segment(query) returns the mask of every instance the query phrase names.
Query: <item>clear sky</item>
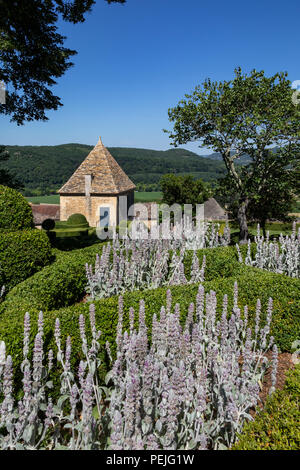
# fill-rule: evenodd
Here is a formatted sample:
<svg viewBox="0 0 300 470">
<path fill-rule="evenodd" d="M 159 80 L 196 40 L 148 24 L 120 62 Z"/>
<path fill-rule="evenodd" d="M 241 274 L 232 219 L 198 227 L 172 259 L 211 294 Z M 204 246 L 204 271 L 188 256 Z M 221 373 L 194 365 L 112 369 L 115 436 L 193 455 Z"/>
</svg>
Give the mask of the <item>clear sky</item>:
<svg viewBox="0 0 300 470">
<path fill-rule="evenodd" d="M 299 0 L 248 0 L 216 0 L 212 1 L 192 0 L 127 0 L 126 5 L 114 4 L 108 5 L 102 0 L 98 0 L 85 23 L 75 25 L 59 22 L 60 32 L 67 36 L 66 46 L 79 51 L 73 58 L 74 64 L 52 89 L 61 98 L 64 105 L 58 111 L 48 112 L 49 121 L 28 123 L 20 127 L 11 123 L 7 117 L 0 116 L 0 143 L 8 145 L 52 145 L 74 142 L 95 145 L 100 134 L 106 146 L 117 146 L 162 149 L 170 148 L 168 136 L 162 132 L 162 128 L 171 128 L 166 111 L 208 77 L 214 80 L 232 79 L 234 69 L 240 65 L 245 72 L 249 72 L 254 68 L 265 71 L 268 76 L 280 71 L 287 71 L 291 81 L 300 80 L 300 56 Z M 189 144 L 184 147 L 204 154 L 208 151 L 200 148 L 195 144 Z"/>
</svg>

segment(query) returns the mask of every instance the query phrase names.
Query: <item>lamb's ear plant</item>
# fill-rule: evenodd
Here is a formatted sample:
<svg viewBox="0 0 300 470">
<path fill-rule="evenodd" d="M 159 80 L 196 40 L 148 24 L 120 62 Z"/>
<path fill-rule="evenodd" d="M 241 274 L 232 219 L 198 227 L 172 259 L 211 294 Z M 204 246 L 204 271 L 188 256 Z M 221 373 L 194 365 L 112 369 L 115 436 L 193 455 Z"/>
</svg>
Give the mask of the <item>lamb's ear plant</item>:
<svg viewBox="0 0 300 470">
<path fill-rule="evenodd" d="M 167 285 L 194 283 L 204 282 L 205 257 L 201 268 L 196 253 L 197 249 L 208 247 L 225 246 L 230 243 L 230 230 L 227 222 L 223 235 L 219 235 L 219 224 L 213 224 L 204 222 L 198 231 L 196 224 L 192 222 L 185 222 L 181 219 L 168 233 L 170 238 L 163 238 L 164 224 L 152 228 L 146 239 L 137 237 L 133 239 L 127 236 L 121 238 L 115 233 L 112 243 L 108 243 L 103 249 L 101 257 L 97 255 L 94 268 L 86 263 L 87 290 L 92 300 L 96 300 L 114 295 L 120 295 L 127 291 L 155 288 Z M 183 261 L 188 250 L 193 250 L 193 260 L 190 272 L 186 278 Z M 135 235 L 139 234 L 135 230 Z"/>
<path fill-rule="evenodd" d="M 273 337 L 269 338 L 272 309 L 272 298 L 269 302 L 265 325 L 261 326 L 261 307 L 258 301 L 255 332 L 248 327 L 248 311 L 246 307 L 242 313 L 238 306 L 238 289 L 235 283 L 234 296 L 234 307 L 230 316 L 227 312 L 227 295 L 223 301 L 223 310 L 220 320 L 217 320 L 217 304 L 215 291 L 204 294 L 204 288 L 200 285 L 196 301 L 190 304 L 185 324 L 181 326 L 179 304 L 175 305 L 173 314 L 170 310 L 171 300 L 171 291 L 167 292 L 167 305 L 162 307 L 159 315 L 154 315 L 152 325 L 152 345 L 148 344 L 143 302 L 141 302 L 139 316 L 139 329 L 122 332 L 123 312 L 119 312 L 117 344 L 117 359 L 114 364 L 111 375 L 113 386 L 109 411 L 112 424 L 112 431 L 110 445 L 110 449 L 227 449 L 234 443 L 236 434 L 241 431 L 245 421 L 252 419 L 250 412 L 257 404 L 264 374 L 269 364 L 265 353 L 273 346 Z M 274 345 L 273 358 L 272 386 L 276 385 L 277 349 Z"/>
<path fill-rule="evenodd" d="M 89 317 L 92 336 L 91 345 L 87 340 L 85 330 L 85 321 L 83 316 L 79 316 L 79 326 L 82 343 L 82 351 L 84 359 L 80 361 L 77 374 L 71 368 L 71 337 L 67 338 L 65 346 L 62 345 L 59 319 L 56 319 L 54 335 L 57 348 L 56 359 L 53 350 L 49 350 L 47 360 L 44 356 L 43 349 L 43 315 L 41 311 L 38 320 L 38 332 L 35 337 L 32 361 L 29 360 L 30 323 L 30 315 L 26 313 L 24 320 L 23 361 L 21 367 L 23 375 L 23 397 L 15 404 L 13 390 L 13 369 L 11 356 L 6 356 L 5 343 L 0 342 L 0 390 L 4 397 L 0 407 L 0 449 L 86 449 L 99 448 L 102 437 L 107 435 L 105 415 L 104 411 L 109 393 L 109 389 L 99 384 L 98 371 L 100 365 L 99 352 L 100 347 L 99 343 L 100 331 L 96 330 L 94 306 L 91 304 Z M 51 370 L 54 366 L 61 367 L 62 371 L 60 378 L 60 395 L 55 404 L 50 397 L 49 391 L 53 388 L 53 384 L 49 377 Z"/>
<path fill-rule="evenodd" d="M 190 304 L 184 325 L 182 322 L 179 305 L 172 306 L 171 292 L 167 291 L 166 303 L 152 318 L 152 343 L 148 344 L 144 301 L 140 301 L 137 330 L 133 308 L 129 312 L 129 331 L 123 331 L 123 298 L 119 297 L 119 318 L 116 334 L 117 356 L 106 378 L 106 386 L 99 381 L 100 347 L 94 305 L 90 305 L 89 318 L 91 341 L 87 339 L 85 316 L 79 316 L 79 327 L 82 344 L 82 358 L 74 370 L 71 366 L 72 343 L 70 337 L 62 344 L 60 323 L 57 318 L 54 328 L 56 351 L 44 352 L 44 321 L 42 311 L 37 318 L 38 326 L 32 355 L 30 351 L 31 318 L 27 312 L 24 322 L 23 361 L 21 367 L 23 378 L 23 394 L 17 402 L 14 396 L 13 383 L 13 360 L 6 352 L 5 343 L 0 341 L 0 393 L 3 398 L 0 407 L 0 449 L 7 449 L 185 449 L 220 449 L 230 447 L 245 421 L 251 419 L 250 410 L 256 406 L 264 373 L 269 365 L 265 353 L 273 346 L 272 387 L 276 385 L 277 349 L 269 335 L 272 312 L 272 299 L 268 304 L 266 320 L 262 326 L 261 304 L 258 300 L 254 332 L 249 328 L 247 307 L 241 312 L 238 302 L 238 287 L 235 283 L 233 311 L 229 315 L 227 295 L 223 300 L 222 314 L 218 320 L 216 294 L 212 291 L 205 293 L 201 284 L 195 302 Z M 61 367 L 59 399 L 51 399 L 53 384 L 49 378 L 54 367 Z M 106 344 L 107 352 L 111 359 L 110 345 Z"/>
<path fill-rule="evenodd" d="M 239 260 L 241 263 L 245 262 L 246 265 L 252 266 L 278 273 L 285 274 L 291 277 L 298 278 L 300 277 L 300 227 L 297 235 L 296 230 L 296 221 L 293 224 L 292 234 L 284 236 L 280 234 L 278 241 L 274 240 L 270 241 L 269 236 L 269 232 L 267 232 L 266 239 L 260 235 L 260 228 L 258 224 L 257 229 L 257 234 L 255 237 L 256 253 L 253 259 L 251 252 L 250 239 L 248 242 L 248 247 L 247 254 L 244 261 L 242 256 L 238 245 L 236 245 Z"/>
<path fill-rule="evenodd" d="M 101 257 L 97 255 L 94 270 L 92 266 L 86 265 L 87 283 L 88 281 L 87 291 L 90 295 L 91 299 L 96 300 L 114 295 L 120 295 L 127 291 L 156 288 L 166 285 L 197 283 L 204 281 L 205 258 L 204 256 L 201 268 L 199 265 L 199 261 L 195 251 L 194 252 L 190 273 L 187 280 L 184 270 L 184 258 L 186 253 L 186 249 L 184 245 L 179 249 L 171 251 L 169 240 L 134 240 L 121 242 L 117 238 L 112 244 L 108 243 L 103 249 Z"/>
</svg>

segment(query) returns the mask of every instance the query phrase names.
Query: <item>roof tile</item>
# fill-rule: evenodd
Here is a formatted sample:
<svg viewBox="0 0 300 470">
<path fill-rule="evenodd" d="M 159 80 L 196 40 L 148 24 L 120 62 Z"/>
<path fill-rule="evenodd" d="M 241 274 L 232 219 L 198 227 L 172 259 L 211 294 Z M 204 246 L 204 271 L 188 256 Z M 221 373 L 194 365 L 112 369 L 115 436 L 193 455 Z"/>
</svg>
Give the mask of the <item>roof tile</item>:
<svg viewBox="0 0 300 470">
<path fill-rule="evenodd" d="M 135 185 L 129 178 L 118 164 L 99 138 L 98 143 L 85 159 L 66 183 L 62 187 L 58 192 L 61 194 L 85 194 L 85 175 L 92 175 L 90 194 L 117 194 L 135 189 Z"/>
</svg>

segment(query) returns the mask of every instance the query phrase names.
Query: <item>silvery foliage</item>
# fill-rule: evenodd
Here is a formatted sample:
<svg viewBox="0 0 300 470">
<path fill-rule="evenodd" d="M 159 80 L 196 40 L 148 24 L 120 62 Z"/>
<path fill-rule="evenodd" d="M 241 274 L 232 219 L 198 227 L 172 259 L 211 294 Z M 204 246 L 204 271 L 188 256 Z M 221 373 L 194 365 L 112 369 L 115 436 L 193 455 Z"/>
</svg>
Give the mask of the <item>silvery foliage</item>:
<svg viewBox="0 0 300 470">
<path fill-rule="evenodd" d="M 272 241 L 269 240 L 269 232 L 268 232 L 265 240 L 263 236 L 260 236 L 260 228 L 258 224 L 257 229 L 257 235 L 255 236 L 256 252 L 254 260 L 251 255 L 251 244 L 249 239 L 248 244 L 248 248 L 245 260 L 245 264 L 281 274 L 285 274 L 296 279 L 300 277 L 300 227 L 298 230 L 298 234 L 296 234 L 296 223 L 294 222 L 291 236 L 283 236 L 281 233 L 277 242 L 276 240 Z M 243 263 L 244 261 L 238 245 L 236 245 L 240 262 Z"/>
<path fill-rule="evenodd" d="M 5 286 L 2 286 L 1 290 L 0 288 L 0 299 L 4 296 L 5 292 Z"/>
<path fill-rule="evenodd" d="M 160 239 L 156 240 L 131 240 L 129 239 L 122 241 L 116 238 L 113 242 L 103 246 L 103 250 L 101 256 L 97 255 L 94 270 L 92 266 L 86 265 L 86 272 L 88 284 L 87 291 L 93 300 L 114 295 L 121 294 L 127 291 L 155 288 L 165 285 L 172 285 L 204 282 L 205 257 L 203 257 L 202 267 L 199 266 L 199 258 L 194 250 L 189 279 L 187 280 L 184 270 L 184 259 L 186 251 L 183 245 L 179 250 L 172 252 L 169 247 L 169 241 Z"/>
<path fill-rule="evenodd" d="M 195 304 L 190 305 L 185 325 L 181 327 L 179 304 L 175 305 L 173 313 L 171 313 L 171 291 L 167 292 L 167 305 L 161 309 L 159 318 L 154 314 L 152 325 L 152 345 L 148 344 L 143 300 L 140 305 L 138 330 L 134 330 L 133 311 L 130 312 L 130 332 L 122 333 L 123 313 L 120 309 L 117 339 L 117 358 L 111 373 L 114 386 L 112 392 L 109 410 L 112 422 L 111 443 L 110 448 L 117 450 L 160 449 L 221 449 L 228 448 L 234 443 L 236 434 L 241 431 L 244 422 L 251 419 L 250 410 L 257 405 L 263 376 L 269 364 L 265 354 L 273 344 L 273 338 L 268 339 L 269 335 L 272 311 L 272 299 L 269 300 L 265 325 L 261 327 L 261 306 L 258 300 L 256 311 L 255 330 L 253 334 L 248 325 L 248 311 L 246 306 L 242 315 L 237 303 L 237 287 L 235 283 L 234 306 L 231 315 L 227 315 L 227 295 L 224 296 L 222 317 L 218 322 L 216 318 L 216 310 L 217 304 L 215 292 L 204 294 L 204 288 L 200 285 Z M 272 387 L 276 384 L 277 349 L 274 345 L 273 357 L 274 367 L 272 374 Z"/>
<path fill-rule="evenodd" d="M 117 346 L 117 358 L 106 378 L 106 383 L 113 383 L 113 392 L 99 384 L 99 342 L 100 332 L 96 329 L 94 304 L 90 305 L 90 325 L 92 341 L 88 342 L 84 316 L 79 316 L 79 327 L 84 357 L 76 371 L 71 366 L 71 340 L 69 336 L 63 349 L 59 320 L 55 324 L 55 336 L 57 351 L 56 362 L 51 349 L 46 362 L 43 350 L 43 316 L 41 311 L 38 320 L 38 332 L 35 338 L 32 361 L 29 360 L 30 317 L 27 312 L 24 321 L 23 362 L 21 368 L 23 376 L 23 394 L 16 403 L 13 391 L 13 368 L 11 356 L 6 354 L 5 342 L 0 342 L 0 391 L 3 397 L 0 407 L 0 449 L 142 449 L 221 449 L 232 444 L 244 421 L 251 418 L 248 411 L 258 403 L 261 380 L 268 364 L 265 354 L 272 344 L 273 338 L 268 339 L 272 312 L 272 302 L 270 298 L 265 325 L 261 327 L 261 304 L 257 303 L 254 335 L 248 327 L 248 315 L 246 306 L 242 316 L 237 301 L 237 285 L 235 285 L 234 306 L 231 315 L 227 315 L 227 296 L 224 296 L 222 315 L 220 321 L 216 321 L 216 294 L 212 291 L 205 296 L 203 287 L 200 285 L 195 304 L 190 305 L 184 327 L 179 321 L 180 311 L 177 304 L 171 314 L 172 294 L 167 292 L 166 306 L 161 308 L 159 317 L 154 314 L 152 325 L 152 345 L 148 345 L 144 300 L 140 304 L 138 320 L 131 308 L 129 313 L 130 325 L 129 332 L 123 332 L 123 298 L 119 297 L 119 317 L 116 340 Z M 60 396 L 57 400 L 51 399 L 49 393 L 53 386 L 48 376 L 54 365 L 62 367 Z M 273 363 L 272 387 L 276 382 L 277 349 L 274 345 L 272 356 Z M 111 359 L 110 347 L 107 342 L 107 352 Z"/>
<path fill-rule="evenodd" d="M 100 347 L 99 342 L 100 332 L 95 327 L 95 313 L 94 306 L 90 305 L 90 324 L 92 340 L 89 344 L 86 337 L 85 320 L 83 316 L 79 316 L 79 327 L 82 343 L 82 349 L 85 359 L 80 362 L 77 373 L 71 368 L 71 337 L 67 338 L 65 348 L 62 347 L 60 325 L 58 318 L 55 323 L 55 338 L 57 349 L 57 356 L 55 361 L 53 350 L 49 350 L 47 362 L 44 357 L 43 346 L 44 331 L 43 324 L 43 315 L 41 311 L 38 320 L 38 332 L 35 338 L 32 361 L 29 360 L 30 322 L 30 316 L 26 312 L 24 322 L 23 359 L 21 370 L 23 377 L 23 394 L 17 403 L 14 398 L 13 381 L 13 367 L 11 355 L 6 355 L 6 349 L 4 341 L 0 341 L 0 392 L 4 397 L 0 407 L 0 449 L 20 450 L 49 449 L 69 449 L 73 450 L 99 448 L 102 436 L 107 434 L 105 416 L 97 424 L 97 417 L 102 416 L 108 389 L 99 385 L 98 370 L 100 365 L 99 352 Z M 53 402 L 49 393 L 54 386 L 49 377 L 55 364 L 56 368 L 61 366 L 62 372 L 60 379 L 60 395 L 57 401 Z"/>
<path fill-rule="evenodd" d="M 88 284 L 87 291 L 93 300 L 138 289 L 146 289 L 155 288 L 166 285 L 197 283 L 204 281 L 205 256 L 201 267 L 195 250 L 202 248 L 228 245 L 230 241 L 230 230 L 227 222 L 222 236 L 218 233 L 220 225 L 203 222 L 198 231 L 196 227 L 196 223 L 183 218 L 169 230 L 164 224 L 152 228 L 149 234 L 143 225 L 137 222 L 132 225 L 131 234 L 126 234 L 120 239 L 115 232 L 113 240 L 103 247 L 102 255 L 96 257 L 95 268 L 86 264 L 86 272 Z M 194 250 L 190 274 L 187 279 L 184 270 L 184 260 L 187 250 Z"/>
</svg>

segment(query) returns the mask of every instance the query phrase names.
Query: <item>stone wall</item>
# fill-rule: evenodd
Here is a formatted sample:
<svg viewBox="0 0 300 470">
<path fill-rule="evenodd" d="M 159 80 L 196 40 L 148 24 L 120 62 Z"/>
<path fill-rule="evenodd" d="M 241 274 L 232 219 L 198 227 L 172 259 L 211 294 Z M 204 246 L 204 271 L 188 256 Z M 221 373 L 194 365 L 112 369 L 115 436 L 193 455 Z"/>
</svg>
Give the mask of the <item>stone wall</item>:
<svg viewBox="0 0 300 470">
<path fill-rule="evenodd" d="M 66 221 L 70 215 L 77 213 L 83 214 L 86 218 L 88 222 L 91 227 L 95 227 L 99 224 L 100 216 L 100 208 L 101 206 L 110 208 L 110 221 L 111 225 L 117 225 L 118 196 L 77 196 L 67 195 L 69 196 L 60 195 L 60 221 Z"/>
</svg>

